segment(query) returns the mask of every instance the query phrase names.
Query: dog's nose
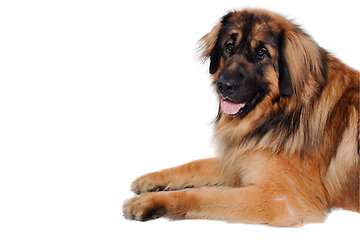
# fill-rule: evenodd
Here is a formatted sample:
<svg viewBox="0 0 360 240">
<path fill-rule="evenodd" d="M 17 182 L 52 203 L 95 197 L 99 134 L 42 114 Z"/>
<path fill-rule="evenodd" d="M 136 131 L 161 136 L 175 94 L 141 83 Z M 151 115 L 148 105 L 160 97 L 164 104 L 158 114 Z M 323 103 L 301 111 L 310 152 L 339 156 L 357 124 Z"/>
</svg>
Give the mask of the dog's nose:
<svg viewBox="0 0 360 240">
<path fill-rule="evenodd" d="M 238 87 L 238 85 L 237 81 L 233 80 L 223 79 L 218 79 L 217 83 L 216 84 L 218 90 L 221 95 L 230 97 Z"/>
</svg>

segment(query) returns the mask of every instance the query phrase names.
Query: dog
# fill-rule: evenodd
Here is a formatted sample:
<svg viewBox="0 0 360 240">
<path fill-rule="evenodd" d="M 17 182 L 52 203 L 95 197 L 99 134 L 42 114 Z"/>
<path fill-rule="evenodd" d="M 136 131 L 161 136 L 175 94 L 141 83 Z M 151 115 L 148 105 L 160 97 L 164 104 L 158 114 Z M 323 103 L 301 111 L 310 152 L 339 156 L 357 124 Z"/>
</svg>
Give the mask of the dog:
<svg viewBox="0 0 360 240">
<path fill-rule="evenodd" d="M 218 157 L 194 161 L 184 165 L 145 175 L 132 182 L 132 190 L 139 195 L 126 202 L 123 208 L 125 218 L 144 221 L 161 217 L 167 217 L 171 219 L 210 219 L 253 224 L 266 224 L 274 226 L 300 226 L 307 223 L 322 222 L 331 209 L 339 208 L 360 212 L 359 193 L 359 72 L 345 65 L 316 44 L 304 31 L 287 19 L 275 13 L 258 9 L 246 9 L 242 11 L 233 11 L 222 17 L 209 33 L 200 40 L 200 52 L 203 59 L 210 59 L 209 69 L 219 100 L 219 108 L 215 123 L 215 135 Z"/>
</svg>

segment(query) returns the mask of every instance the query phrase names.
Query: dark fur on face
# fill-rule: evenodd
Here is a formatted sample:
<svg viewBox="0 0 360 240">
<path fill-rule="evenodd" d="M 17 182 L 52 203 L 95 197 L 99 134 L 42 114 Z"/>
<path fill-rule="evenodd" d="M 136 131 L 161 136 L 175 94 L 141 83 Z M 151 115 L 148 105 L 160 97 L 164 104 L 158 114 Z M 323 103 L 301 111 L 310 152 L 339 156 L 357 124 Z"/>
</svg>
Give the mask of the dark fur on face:
<svg viewBox="0 0 360 240">
<path fill-rule="evenodd" d="M 213 29 L 217 32 L 215 44 L 209 53 L 210 61 L 210 73 L 216 75 L 214 84 L 221 99 L 236 103 L 245 103 L 245 106 L 232 116 L 238 116 L 243 117 L 252 110 L 262 101 L 265 95 L 269 93 L 269 82 L 265 75 L 272 70 L 276 71 L 278 79 L 278 87 L 282 96 L 289 96 L 293 94 L 293 90 L 290 76 L 285 57 L 282 53 L 284 38 L 282 30 L 276 26 L 271 26 L 271 18 L 265 14 L 254 14 L 250 12 L 246 12 L 241 14 L 237 12 L 231 12 L 224 16 L 218 26 Z"/>
</svg>

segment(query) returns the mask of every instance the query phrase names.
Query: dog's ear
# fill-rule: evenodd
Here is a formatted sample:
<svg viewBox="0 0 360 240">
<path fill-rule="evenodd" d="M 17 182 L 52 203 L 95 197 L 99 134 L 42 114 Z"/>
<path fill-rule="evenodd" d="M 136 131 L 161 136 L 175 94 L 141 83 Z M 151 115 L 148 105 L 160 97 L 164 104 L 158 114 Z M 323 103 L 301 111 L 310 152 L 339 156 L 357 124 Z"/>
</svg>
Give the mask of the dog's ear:
<svg viewBox="0 0 360 240">
<path fill-rule="evenodd" d="M 291 80 L 291 78 L 285 54 L 284 55 L 285 49 L 284 44 L 283 33 L 282 35 L 279 39 L 279 58 L 278 62 L 279 70 L 279 87 L 281 94 L 286 95 L 284 96 L 289 96 L 293 94 L 293 88 Z"/>
<path fill-rule="evenodd" d="M 305 93 L 305 86 L 311 86 L 316 87 L 316 81 L 320 81 L 319 77 L 322 73 L 322 55 L 321 48 L 305 33 L 295 25 L 292 24 L 287 26 L 286 30 L 283 31 L 279 40 L 279 87 L 281 93 L 287 96 L 294 94 L 298 97 L 302 98 L 303 93 Z"/>
<path fill-rule="evenodd" d="M 218 45 L 218 38 L 219 32 L 222 26 L 221 22 L 217 23 L 210 32 L 200 39 L 199 44 L 200 42 L 199 47 L 200 57 L 204 60 L 205 60 L 210 57 L 210 63 L 209 72 L 212 74 L 216 73 L 219 67 L 221 55 L 221 51 Z"/>
<path fill-rule="evenodd" d="M 217 44 L 216 44 L 212 51 L 210 55 L 210 65 L 209 70 L 210 74 L 213 74 L 217 72 L 220 62 L 221 54 L 220 50 Z"/>
</svg>

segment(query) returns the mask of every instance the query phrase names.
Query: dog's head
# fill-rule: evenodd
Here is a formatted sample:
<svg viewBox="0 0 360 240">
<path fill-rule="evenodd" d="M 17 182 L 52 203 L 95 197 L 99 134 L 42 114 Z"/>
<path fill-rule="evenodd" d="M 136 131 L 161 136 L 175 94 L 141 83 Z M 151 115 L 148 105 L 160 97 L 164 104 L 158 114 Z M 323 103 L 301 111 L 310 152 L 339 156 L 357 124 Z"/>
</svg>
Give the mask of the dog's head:
<svg viewBox="0 0 360 240">
<path fill-rule="evenodd" d="M 265 100 L 272 101 L 281 97 L 290 97 L 294 94 L 300 96 L 303 88 L 307 84 L 305 80 L 313 67 L 312 58 L 319 58 L 311 55 L 319 52 L 317 45 L 303 32 L 289 21 L 276 14 L 260 10 L 245 10 L 240 12 L 231 12 L 223 17 L 219 23 L 206 35 L 201 39 L 202 45 L 202 56 L 210 59 L 210 72 L 214 78 L 214 84 L 220 99 L 222 112 L 228 116 L 243 118 Z"/>
</svg>

